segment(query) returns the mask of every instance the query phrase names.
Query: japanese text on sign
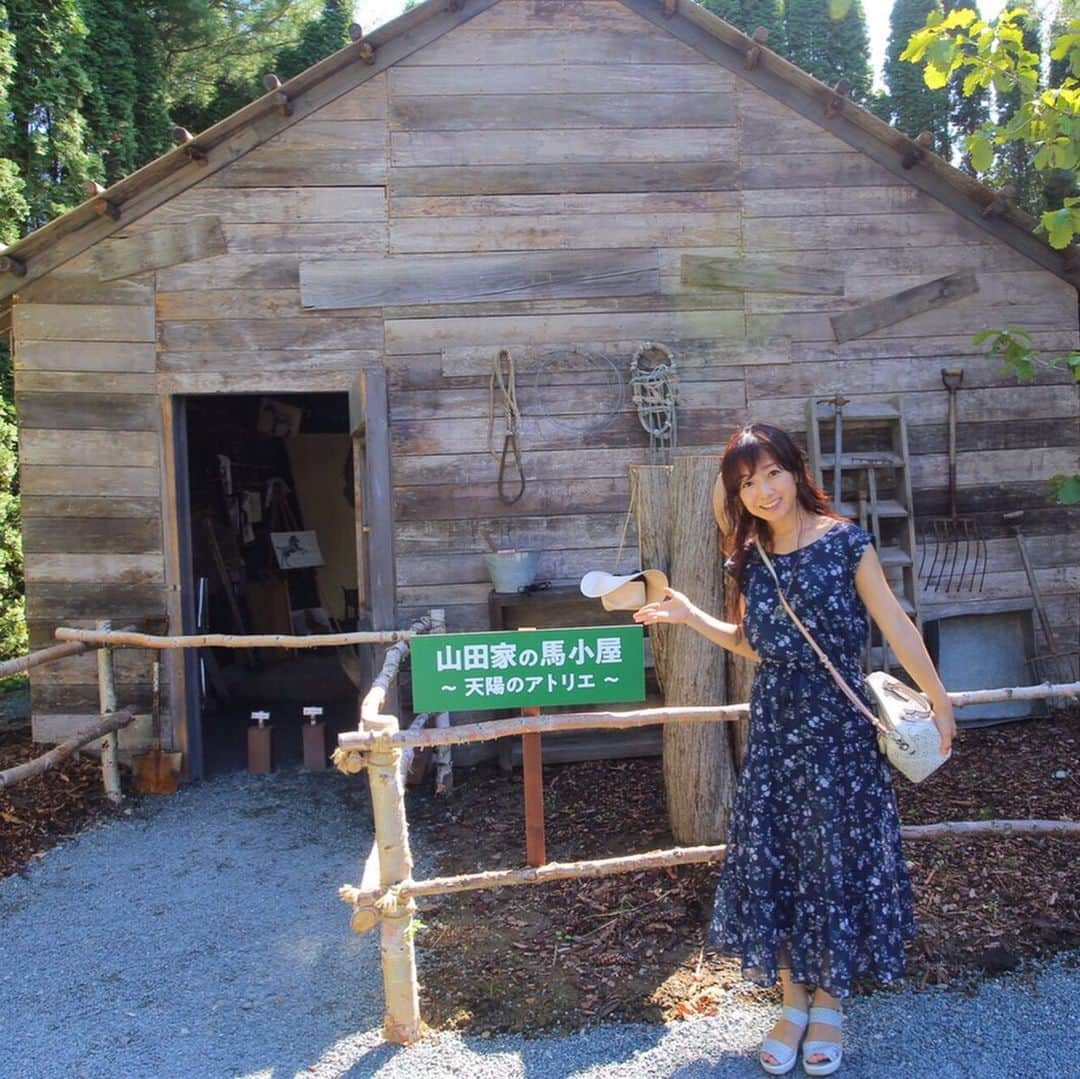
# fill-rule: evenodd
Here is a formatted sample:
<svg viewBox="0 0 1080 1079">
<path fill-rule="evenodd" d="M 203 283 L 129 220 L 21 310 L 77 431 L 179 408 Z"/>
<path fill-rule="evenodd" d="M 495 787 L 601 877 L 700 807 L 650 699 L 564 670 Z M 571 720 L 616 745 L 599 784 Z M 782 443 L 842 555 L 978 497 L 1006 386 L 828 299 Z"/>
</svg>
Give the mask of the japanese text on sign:
<svg viewBox="0 0 1080 1079">
<path fill-rule="evenodd" d="M 612 626 L 595 628 L 516 631 L 497 633 L 418 636 L 411 641 L 414 709 L 428 711 L 476 710 L 534 705 L 575 704 L 642 700 L 644 694 L 642 629 L 637 626 Z"/>
</svg>

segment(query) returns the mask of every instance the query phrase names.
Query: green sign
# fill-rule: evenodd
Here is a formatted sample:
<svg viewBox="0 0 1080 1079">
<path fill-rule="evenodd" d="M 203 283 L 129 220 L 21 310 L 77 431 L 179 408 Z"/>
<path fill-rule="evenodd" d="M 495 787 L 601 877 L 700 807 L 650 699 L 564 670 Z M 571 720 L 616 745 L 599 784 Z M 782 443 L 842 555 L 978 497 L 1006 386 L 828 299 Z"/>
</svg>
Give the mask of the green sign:
<svg viewBox="0 0 1080 1079">
<path fill-rule="evenodd" d="M 416 712 L 465 711 L 644 700 L 643 630 L 641 626 L 608 626 L 568 629 L 514 630 L 497 632 L 414 636 L 410 641 L 413 707 Z"/>
</svg>

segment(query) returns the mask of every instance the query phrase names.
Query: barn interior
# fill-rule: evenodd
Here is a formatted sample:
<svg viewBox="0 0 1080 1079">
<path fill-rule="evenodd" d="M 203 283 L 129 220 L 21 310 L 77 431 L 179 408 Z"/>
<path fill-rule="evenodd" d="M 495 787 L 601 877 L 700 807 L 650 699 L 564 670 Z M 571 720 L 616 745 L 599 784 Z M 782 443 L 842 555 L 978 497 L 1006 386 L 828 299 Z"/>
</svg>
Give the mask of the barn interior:
<svg viewBox="0 0 1080 1079">
<path fill-rule="evenodd" d="M 202 633 L 310 635 L 356 629 L 360 620 L 354 516 L 353 468 L 346 393 L 198 396 L 186 400 L 191 592 L 195 599 L 195 631 Z M 347 673 L 356 657 L 340 649 L 201 649 L 198 676 L 205 767 L 208 773 L 239 769 L 248 765 L 248 728 L 259 723 L 251 714 L 265 712 L 274 766 L 302 761 L 302 724 L 323 722 L 327 747 L 333 747 L 336 732 L 355 723 L 356 691 Z M 322 708 L 322 717 L 304 716 L 304 708 Z"/>
</svg>

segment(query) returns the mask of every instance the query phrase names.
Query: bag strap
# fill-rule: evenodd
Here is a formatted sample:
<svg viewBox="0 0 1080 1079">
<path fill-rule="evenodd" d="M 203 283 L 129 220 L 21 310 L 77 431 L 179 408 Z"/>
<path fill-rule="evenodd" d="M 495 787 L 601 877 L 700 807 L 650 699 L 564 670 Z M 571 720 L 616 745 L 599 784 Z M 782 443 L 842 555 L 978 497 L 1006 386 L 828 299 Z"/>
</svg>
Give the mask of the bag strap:
<svg viewBox="0 0 1080 1079">
<path fill-rule="evenodd" d="M 792 609 L 783 592 L 775 569 L 759 540 L 755 540 L 757 551 L 776 584 L 781 605 L 810 645 L 815 654 L 826 668 L 836 684 L 853 705 L 883 734 L 890 734 L 890 729 L 879 716 L 872 712 L 855 693 L 844 678 L 840 674 L 805 626 Z"/>
</svg>

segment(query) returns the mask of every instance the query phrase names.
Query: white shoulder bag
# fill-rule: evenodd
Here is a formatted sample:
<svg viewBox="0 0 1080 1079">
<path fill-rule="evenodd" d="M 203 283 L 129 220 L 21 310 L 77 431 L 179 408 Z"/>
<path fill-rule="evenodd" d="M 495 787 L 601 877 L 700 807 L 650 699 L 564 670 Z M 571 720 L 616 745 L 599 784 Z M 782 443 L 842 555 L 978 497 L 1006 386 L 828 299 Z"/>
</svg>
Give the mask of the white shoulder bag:
<svg viewBox="0 0 1080 1079">
<path fill-rule="evenodd" d="M 932 719 L 932 709 L 926 696 L 894 678 L 887 671 L 873 671 L 867 677 L 866 682 L 877 709 L 876 714 L 869 709 L 845 681 L 790 606 L 784 595 L 774 566 L 758 541 L 757 550 L 776 584 L 781 605 L 808 642 L 839 688 L 857 709 L 870 720 L 878 732 L 879 746 L 892 765 L 912 782 L 919 783 L 949 759 L 951 753 L 941 754 L 939 733 Z"/>
</svg>

